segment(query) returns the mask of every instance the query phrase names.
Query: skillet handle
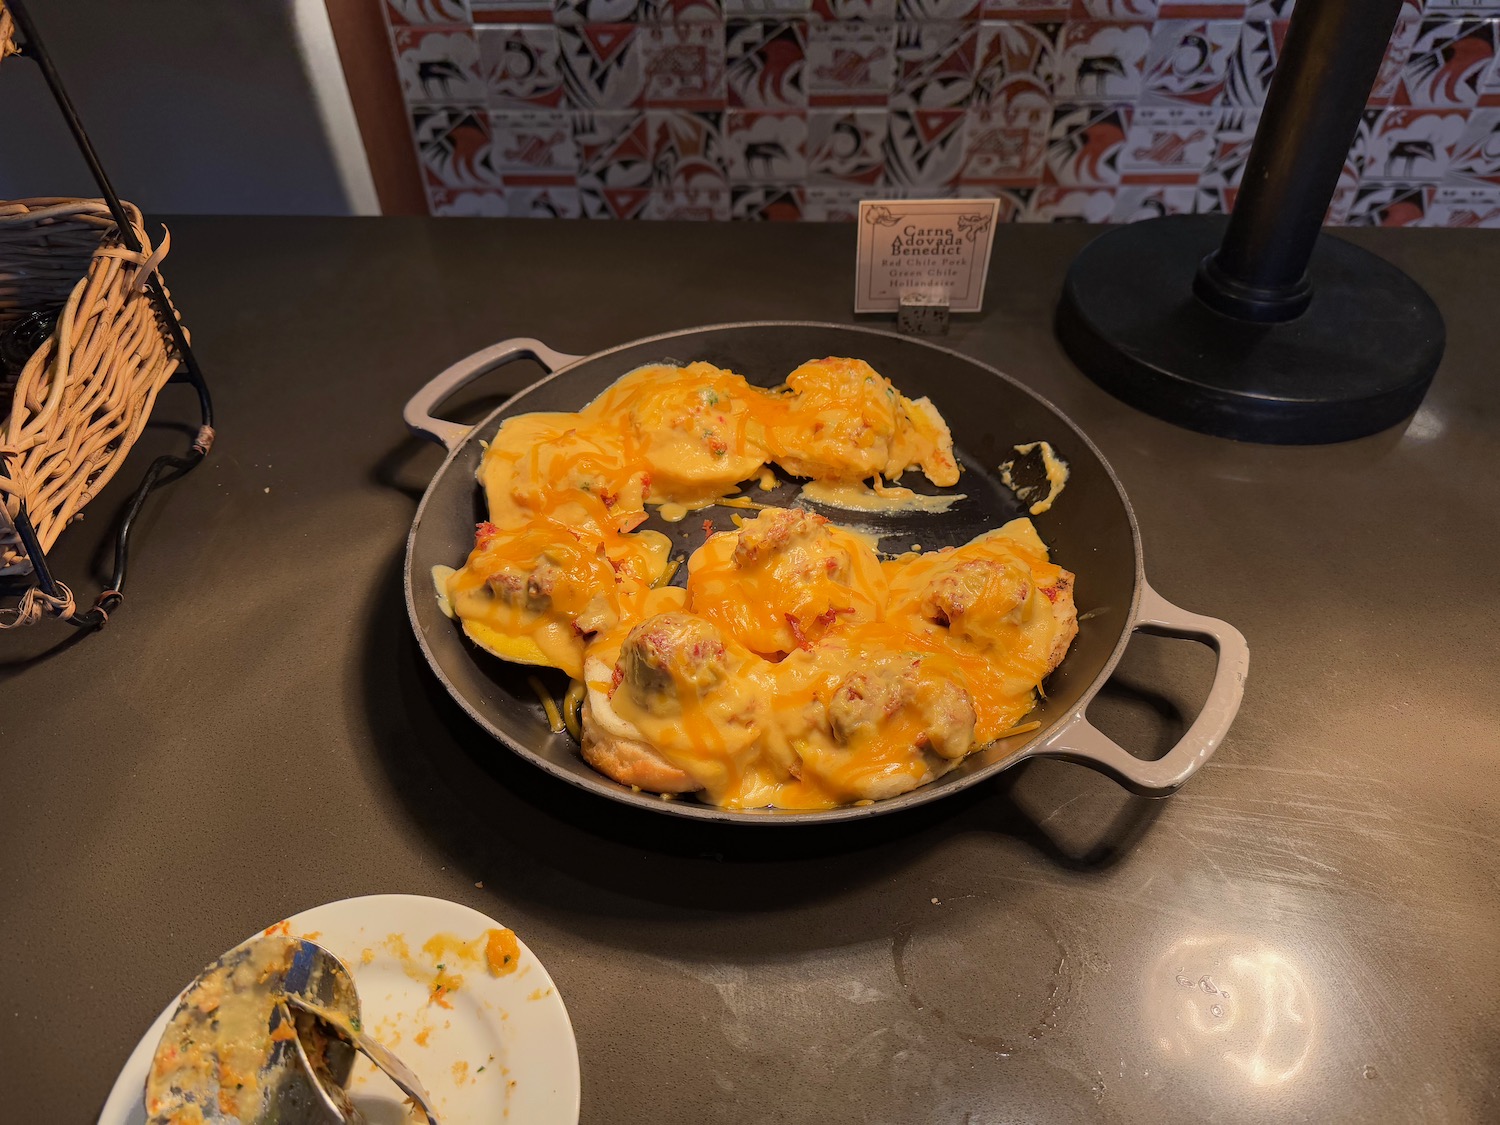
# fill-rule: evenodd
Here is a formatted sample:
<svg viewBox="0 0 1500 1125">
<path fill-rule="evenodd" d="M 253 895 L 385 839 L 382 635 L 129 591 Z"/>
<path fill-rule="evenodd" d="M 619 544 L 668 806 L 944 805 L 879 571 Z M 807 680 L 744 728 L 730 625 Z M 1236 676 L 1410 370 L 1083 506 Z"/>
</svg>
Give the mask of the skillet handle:
<svg viewBox="0 0 1500 1125">
<path fill-rule="evenodd" d="M 513 338 L 480 350 L 458 361 L 433 378 L 409 399 L 403 411 L 404 421 L 413 434 L 442 444 L 451 452 L 470 432 L 472 427 L 433 416 L 432 411 L 454 392 L 482 375 L 516 359 L 529 358 L 538 361 L 550 374 L 576 361 L 581 357 L 558 352 L 531 338 Z"/>
<path fill-rule="evenodd" d="M 1217 748 L 1239 710 L 1248 669 L 1248 646 L 1241 632 L 1226 622 L 1186 611 L 1170 603 L 1146 585 L 1132 631 L 1198 641 L 1215 650 L 1217 660 L 1213 683 L 1201 712 L 1178 743 L 1158 761 L 1144 761 L 1132 755 L 1087 721 L 1085 709 L 1077 712 L 1067 724 L 1035 748 L 1027 757 L 1050 757 L 1086 765 L 1103 772 L 1136 794 L 1152 797 L 1168 796 L 1189 779 Z"/>
</svg>

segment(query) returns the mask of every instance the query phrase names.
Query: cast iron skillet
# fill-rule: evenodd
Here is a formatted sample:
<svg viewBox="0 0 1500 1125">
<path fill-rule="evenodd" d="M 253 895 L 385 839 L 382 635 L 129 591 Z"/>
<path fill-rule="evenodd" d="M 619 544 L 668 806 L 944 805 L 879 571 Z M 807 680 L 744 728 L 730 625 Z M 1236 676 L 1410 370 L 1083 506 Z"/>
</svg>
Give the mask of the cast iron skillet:
<svg viewBox="0 0 1500 1125">
<path fill-rule="evenodd" d="M 1162 796 L 1173 792 L 1211 756 L 1237 713 L 1249 662 L 1242 633 L 1223 621 L 1184 611 L 1163 600 L 1145 581 L 1135 516 L 1117 480 L 1095 446 L 1055 408 L 1004 374 L 951 350 L 886 332 L 817 322 L 756 322 L 690 329 L 629 343 L 584 358 L 558 353 L 531 339 L 511 339 L 474 354 L 442 372 L 409 401 L 403 415 L 413 433 L 443 443 L 450 452 L 419 505 L 408 544 L 404 579 L 409 616 L 421 647 L 438 678 L 474 720 L 521 756 L 566 782 L 640 808 L 694 819 L 770 825 L 849 820 L 912 807 L 958 792 L 1030 757 L 1060 758 L 1097 768 L 1139 795 Z M 812 812 L 730 811 L 682 798 L 670 801 L 617 784 L 589 768 L 568 736 L 551 734 L 527 677 L 538 670 L 507 664 L 474 647 L 439 609 L 430 572 L 434 564 L 462 565 L 484 510 L 474 475 L 487 441 L 503 419 L 529 411 L 576 411 L 627 371 L 652 362 L 704 360 L 737 371 L 756 385 L 776 385 L 801 362 L 830 354 L 863 358 L 911 397 L 928 394 L 950 424 L 964 472 L 957 488 L 968 496 L 944 514 L 910 513 L 879 517 L 883 548 L 898 553 L 919 542 L 925 550 L 962 542 L 1025 512 L 996 470 L 1018 444 L 1045 438 L 1071 467 L 1069 483 L 1052 510 L 1033 519 L 1057 563 L 1076 573 L 1080 632 L 1063 662 L 1045 683 L 1046 699 L 1031 716 L 1043 726 L 970 755 L 958 769 L 910 793 L 870 805 Z M 1179 743 L 1157 761 L 1134 757 L 1091 725 L 1084 714 L 1136 631 L 1203 642 L 1218 654 L 1213 686 L 1203 709 Z M 551 372 L 471 428 L 434 417 L 432 411 L 457 388 L 513 359 L 534 358 Z M 709 509 L 675 525 L 650 520 L 688 552 L 704 541 L 703 517 L 727 529 L 731 510 Z M 828 511 L 835 521 L 868 525 L 875 517 Z M 559 699 L 566 682 L 559 673 L 548 673 L 548 685 Z M 914 486 L 921 474 L 908 474 L 903 483 Z"/>
</svg>

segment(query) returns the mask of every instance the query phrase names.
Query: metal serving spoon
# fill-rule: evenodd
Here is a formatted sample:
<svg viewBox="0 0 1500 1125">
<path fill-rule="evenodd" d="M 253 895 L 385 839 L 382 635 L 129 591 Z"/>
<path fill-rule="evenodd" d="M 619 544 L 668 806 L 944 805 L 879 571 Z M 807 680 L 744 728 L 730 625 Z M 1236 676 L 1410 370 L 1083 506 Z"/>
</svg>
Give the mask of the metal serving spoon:
<svg viewBox="0 0 1500 1125">
<path fill-rule="evenodd" d="M 419 1105 L 431 1125 L 439 1125 L 425 1090 L 410 1069 L 362 1031 L 359 1001 L 351 973 L 337 957 L 312 942 L 279 934 L 254 938 L 209 964 L 186 989 L 157 1047 L 145 1092 L 149 1125 L 170 1125 L 179 1115 L 217 1125 L 357 1125 L 364 1120 L 344 1091 L 358 1048 Z"/>
<path fill-rule="evenodd" d="M 416 1074 L 388 1049 L 363 1031 L 360 1025 L 350 1020 L 341 1012 L 323 1007 L 300 996 L 289 993 L 286 998 L 287 1005 L 292 1009 L 313 1018 L 364 1054 L 411 1099 L 426 1117 L 429 1125 L 441 1125 L 431 1105 L 433 1099 L 423 1086 Z"/>
</svg>

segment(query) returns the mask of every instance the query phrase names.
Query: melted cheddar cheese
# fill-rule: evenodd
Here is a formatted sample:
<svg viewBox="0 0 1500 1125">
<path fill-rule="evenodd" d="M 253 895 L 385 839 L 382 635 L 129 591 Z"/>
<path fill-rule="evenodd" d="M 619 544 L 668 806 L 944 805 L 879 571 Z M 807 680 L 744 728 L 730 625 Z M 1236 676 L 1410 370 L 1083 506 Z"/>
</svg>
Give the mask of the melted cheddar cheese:
<svg viewBox="0 0 1500 1125">
<path fill-rule="evenodd" d="M 958 548 L 880 561 L 868 539 L 801 509 L 769 508 L 734 531 L 714 534 L 688 559 L 686 589 L 666 587 L 671 543 L 659 533 L 638 529 L 650 504 L 669 519 L 718 501 L 775 465 L 827 488 L 853 490 L 917 468 L 940 487 L 956 484 L 959 473 L 946 423 L 927 400 L 910 400 L 861 360 L 832 357 L 803 364 L 770 392 L 707 363 L 642 368 L 627 374 L 577 414 L 530 414 L 504 422 L 477 470 L 490 511 L 465 565 L 443 579 L 443 594 L 471 640 L 506 660 L 559 667 L 582 684 L 581 753 L 595 768 L 620 782 L 663 794 L 692 793 L 723 807 L 821 808 L 897 795 L 942 775 L 975 749 L 1005 734 L 1033 706 L 1036 688 L 1061 658 L 1076 629 L 1069 574 L 1054 565 L 1029 522 L 1021 519 Z"/>
<path fill-rule="evenodd" d="M 822 638 L 838 623 L 877 620 L 886 597 L 886 580 L 874 551 L 865 539 L 804 510 L 769 509 L 734 533 L 712 535 L 688 562 L 688 603 L 753 653 L 775 659 Z"/>
</svg>

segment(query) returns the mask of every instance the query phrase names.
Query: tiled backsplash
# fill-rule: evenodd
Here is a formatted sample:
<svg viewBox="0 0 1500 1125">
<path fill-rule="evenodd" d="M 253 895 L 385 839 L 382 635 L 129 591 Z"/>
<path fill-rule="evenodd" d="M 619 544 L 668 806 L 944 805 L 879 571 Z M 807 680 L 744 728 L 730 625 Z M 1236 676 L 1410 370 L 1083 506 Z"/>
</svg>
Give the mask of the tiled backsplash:
<svg viewBox="0 0 1500 1125">
<path fill-rule="evenodd" d="M 431 210 L 440 215 L 850 220 L 861 197 L 999 196 L 1004 217 L 1027 221 L 1125 221 L 1168 213 L 1223 211 L 1231 206 L 1294 0 L 448 0 L 384 0 Z M 1330 210 L 1333 223 L 1500 227 L 1500 0 L 1408 0 Z"/>
</svg>

